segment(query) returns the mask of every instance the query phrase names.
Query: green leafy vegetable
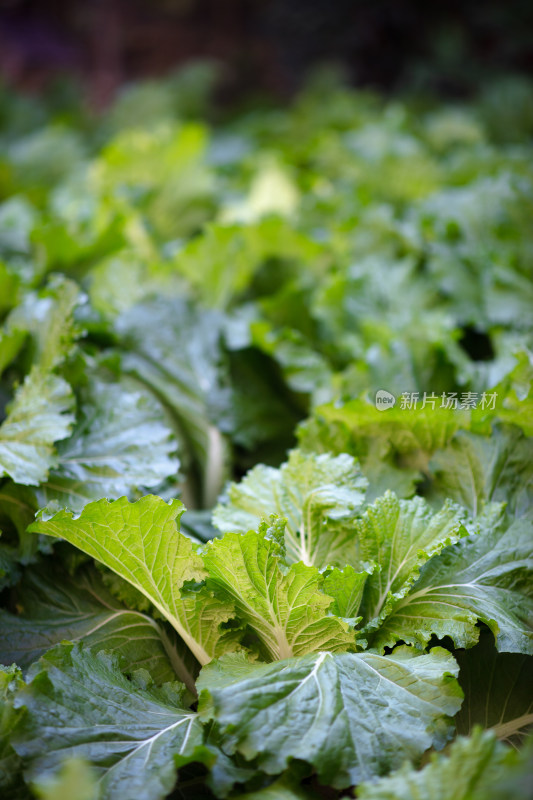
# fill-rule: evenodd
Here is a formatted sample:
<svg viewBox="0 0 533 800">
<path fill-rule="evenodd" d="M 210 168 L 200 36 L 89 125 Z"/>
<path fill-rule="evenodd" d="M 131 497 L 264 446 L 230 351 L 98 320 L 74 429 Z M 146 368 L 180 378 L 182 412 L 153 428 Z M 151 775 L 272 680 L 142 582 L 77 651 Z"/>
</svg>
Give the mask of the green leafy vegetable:
<svg viewBox="0 0 533 800">
<path fill-rule="evenodd" d="M 533 528 L 529 520 L 521 519 L 506 528 L 504 523 L 480 534 L 475 534 L 446 549 L 426 564 L 409 594 L 399 601 L 376 635 L 375 646 L 387 646 L 399 640 L 425 646 L 433 633 L 440 637 L 450 636 L 458 647 L 470 647 L 479 640 L 478 620 L 483 621 L 493 631 L 499 651 L 533 653 L 533 605 L 531 571 L 531 540 Z"/>
<path fill-rule="evenodd" d="M 220 624 L 232 617 L 232 607 L 217 600 L 204 593 L 182 591 L 185 582 L 201 579 L 205 576 L 204 566 L 190 539 L 179 533 L 176 522 L 184 511 L 183 504 L 176 500 L 168 504 L 153 495 L 131 504 L 124 497 L 111 503 L 105 500 L 87 505 L 77 519 L 67 512 L 60 512 L 47 521 L 38 521 L 30 527 L 32 531 L 58 537 L 62 537 L 113 570 L 146 596 L 174 628 L 201 664 L 207 663 L 223 645 L 225 633 L 219 630 Z"/>
<path fill-rule="evenodd" d="M 343 617 L 348 618 L 354 621 L 360 607 L 366 582 L 369 576 L 374 572 L 375 564 L 366 570 L 359 572 L 349 565 L 342 570 L 335 568 L 328 572 L 323 584 L 324 591 L 335 599 L 329 610 Z"/>
<path fill-rule="evenodd" d="M 104 495 L 111 500 L 125 494 L 131 495 L 138 487 L 152 488 L 177 471 L 179 463 L 172 455 L 175 445 L 171 430 L 166 424 L 160 406 L 146 393 L 131 390 L 120 384 L 107 384 L 94 380 L 81 412 L 81 418 L 70 437 L 58 447 L 56 464 L 38 495 L 41 506 L 51 502 L 78 512 L 90 501 L 99 499 Z M 151 458 L 146 460 L 147 447 Z"/>
<path fill-rule="evenodd" d="M 461 511 L 451 504 L 446 504 L 440 512 L 433 514 L 426 503 L 420 497 L 409 501 L 399 500 L 392 492 L 388 492 L 366 509 L 362 518 L 355 523 L 355 535 L 359 543 L 359 552 L 362 563 L 376 563 L 379 567 L 366 581 L 363 598 L 363 611 L 366 619 L 370 621 L 370 628 L 376 627 L 387 615 L 396 602 L 406 594 L 418 576 L 421 565 L 463 536 L 468 535 L 461 522 Z"/>
<path fill-rule="evenodd" d="M 8 663 L 15 662 L 25 669 L 55 644 L 65 640 L 75 641 L 82 640 L 96 652 L 102 649 L 118 652 L 122 658 L 122 664 L 130 670 L 142 667 L 148 670 L 157 683 L 175 679 L 176 674 L 193 689 L 194 684 L 186 672 L 175 643 L 161 624 L 144 613 L 124 607 L 107 590 L 94 570 L 84 570 L 74 578 L 66 579 L 58 569 L 51 569 L 47 564 L 45 568 L 26 573 L 23 582 L 17 589 L 18 603 L 23 612 L 15 617 L 2 609 L 0 619 L 6 639 L 2 657 Z"/>
<path fill-rule="evenodd" d="M 180 800 L 369 797 L 530 800 L 532 697 L 528 680 L 533 657 L 532 528 L 533 338 L 531 322 L 533 245 L 532 88 L 522 77 L 504 78 L 447 105 L 419 92 L 431 79 L 390 99 L 343 85 L 332 69 L 321 70 L 282 108 L 245 100 L 245 113 L 234 112 L 226 90 L 211 103 L 218 67 L 206 62 L 124 89 L 110 109 L 89 115 L 80 91 L 54 85 L 28 97 L 0 88 L 0 664 L 0 724 L 0 794 L 10 800 Z"/>
<path fill-rule="evenodd" d="M 510 511 L 515 511 L 520 515 L 526 512 L 533 502 L 531 494 L 533 453 L 532 440 L 524 437 L 515 429 L 508 431 L 496 431 L 490 439 L 463 432 L 457 435 L 447 448 L 436 453 L 430 464 L 435 480 L 434 491 L 438 498 L 449 497 L 462 503 L 475 517 L 487 503 L 506 501 Z"/>
<path fill-rule="evenodd" d="M 494 736 L 477 728 L 470 740 L 462 737 L 451 745 L 449 755 L 433 755 L 431 763 L 418 772 L 407 765 L 389 777 L 383 778 L 374 784 L 364 784 L 358 789 L 357 796 L 361 800 L 410 800 L 415 797 L 419 800 L 483 800 L 497 796 L 493 794 L 494 784 L 506 774 L 505 768 L 514 764 L 513 754 L 500 745 Z"/>
<path fill-rule="evenodd" d="M 146 683 L 147 673 L 139 672 L 131 682 L 123 676 L 114 658 L 101 654 L 96 656 L 73 645 L 60 645 L 34 666 L 26 687 L 17 694 L 17 705 L 27 710 L 14 743 L 18 754 L 30 764 L 30 777 L 39 775 L 41 780 L 54 774 L 64 759 L 73 756 L 87 758 L 95 767 L 99 797 L 112 798 L 119 794 L 132 796 L 139 792 L 148 800 L 163 798 L 174 787 L 177 766 L 193 761 L 214 758 L 202 745 L 202 729 L 195 713 L 184 707 L 179 685 L 167 684 L 159 690 Z"/>
<path fill-rule="evenodd" d="M 357 543 L 353 534 L 353 522 L 363 502 L 366 482 L 354 460 L 345 454 L 334 458 L 327 455 L 319 456 L 293 451 L 287 463 L 278 470 L 260 465 L 254 468 L 239 485 L 232 485 L 229 490 L 229 502 L 216 507 L 213 518 L 215 525 L 222 531 L 245 531 L 257 528 L 262 518 L 274 513 L 287 519 L 285 539 L 288 562 L 302 561 L 306 564 L 323 568 L 329 565 L 343 565 L 357 554 Z"/>
<path fill-rule="evenodd" d="M 55 460 L 54 453 L 54 443 L 67 437 L 70 433 L 74 419 L 72 412 L 73 408 L 73 397 L 70 386 L 61 378 L 34 368 L 18 391 L 6 418 L 0 427 L 0 467 L 3 475 L 8 475 L 18 483 L 25 485 L 37 485 L 46 479 L 49 471 Z"/>
<path fill-rule="evenodd" d="M 268 773 L 274 774 L 283 770 L 291 759 L 298 758 L 312 763 L 321 781 L 341 788 L 384 773 L 400 765 L 407 758 L 417 758 L 433 743 L 443 745 L 449 733 L 449 717 L 458 711 L 461 701 L 461 693 L 453 676 L 458 672 L 453 657 L 438 647 L 426 655 L 418 655 L 405 646 L 387 657 L 370 654 L 333 654 L 324 652 L 281 661 L 268 665 L 249 664 L 233 655 L 221 659 L 203 670 L 198 681 L 200 692 L 200 716 L 205 719 L 215 718 L 223 729 L 225 746 L 232 752 L 238 751 L 248 758 L 258 758 L 258 763 Z M 237 694 L 241 700 L 237 705 L 234 700 Z"/>
<path fill-rule="evenodd" d="M 134 307 L 120 316 L 115 323 L 121 343 L 121 367 L 123 372 L 140 380 L 160 398 L 169 410 L 175 423 L 177 435 L 182 444 L 183 457 L 187 460 L 192 474 L 199 473 L 190 490 L 196 502 L 209 507 L 213 504 L 222 485 L 225 474 L 227 454 L 225 441 L 220 430 L 230 426 L 230 394 L 220 342 L 221 332 L 221 320 L 215 312 L 201 311 L 178 299 L 172 301 L 161 298 Z"/>
<path fill-rule="evenodd" d="M 0 426 L 0 474 L 10 476 L 15 482 L 26 485 L 36 485 L 45 480 L 55 461 L 54 443 L 64 439 L 69 435 L 74 419 L 72 414 L 74 399 L 70 385 L 55 372 L 72 350 L 77 331 L 72 319 L 73 312 L 79 298 L 77 287 L 72 282 L 57 280 L 39 298 L 33 294 L 26 298 L 26 302 L 14 310 L 10 318 L 10 327 L 31 333 L 35 351 L 32 368 L 16 392 L 5 419 Z"/>
<path fill-rule="evenodd" d="M 205 553 L 204 561 L 209 573 L 209 583 L 221 591 L 235 607 L 240 617 L 257 633 L 269 659 L 278 660 L 323 649 L 331 651 L 344 650 L 354 646 L 354 636 L 348 632 L 348 626 L 336 617 L 325 615 L 333 599 L 320 591 L 322 577 L 316 568 L 302 563 L 292 564 L 288 571 L 282 571 L 277 543 L 251 531 L 244 535 L 227 533 L 222 540 L 214 540 Z"/>
</svg>

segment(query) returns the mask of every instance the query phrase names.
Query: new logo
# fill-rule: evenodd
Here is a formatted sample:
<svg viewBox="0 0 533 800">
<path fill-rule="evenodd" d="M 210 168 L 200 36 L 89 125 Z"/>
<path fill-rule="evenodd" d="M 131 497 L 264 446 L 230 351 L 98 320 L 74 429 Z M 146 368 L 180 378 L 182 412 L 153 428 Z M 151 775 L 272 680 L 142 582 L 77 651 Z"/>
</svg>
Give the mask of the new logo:
<svg viewBox="0 0 533 800">
<path fill-rule="evenodd" d="M 389 392 L 385 390 L 377 390 L 375 398 L 375 405 L 378 410 L 383 411 L 391 408 L 396 404 L 396 399 L 394 395 Z"/>
</svg>

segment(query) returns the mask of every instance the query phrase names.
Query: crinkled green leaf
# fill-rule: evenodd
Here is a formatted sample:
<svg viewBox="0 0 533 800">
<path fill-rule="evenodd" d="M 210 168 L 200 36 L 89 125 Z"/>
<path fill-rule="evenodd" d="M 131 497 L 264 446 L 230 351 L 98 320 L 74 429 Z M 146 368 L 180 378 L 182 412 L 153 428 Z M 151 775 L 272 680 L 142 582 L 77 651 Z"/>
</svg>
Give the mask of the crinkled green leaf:
<svg viewBox="0 0 533 800">
<path fill-rule="evenodd" d="M 357 797 L 361 800 L 430 800 L 492 800 L 494 783 L 505 777 L 508 769 L 516 762 L 515 754 L 502 746 L 492 734 L 477 728 L 471 738 L 460 737 L 451 745 L 448 754 L 432 754 L 430 763 L 418 771 L 407 763 L 396 772 L 373 783 L 365 783 L 357 788 Z"/>
<path fill-rule="evenodd" d="M 344 618 L 352 619 L 356 617 L 362 600 L 365 584 L 369 576 L 373 573 L 375 565 L 371 565 L 368 569 L 359 572 L 355 570 L 353 566 L 349 565 L 342 570 L 336 567 L 328 573 L 323 582 L 323 589 L 325 593 L 334 598 L 334 602 L 330 608 L 330 612 Z"/>
<path fill-rule="evenodd" d="M 58 367 L 71 352 L 75 341 L 80 336 L 80 331 L 73 317 L 74 311 L 82 299 L 79 288 L 74 282 L 55 275 L 41 292 L 29 293 L 21 304 L 10 314 L 10 326 L 30 333 L 34 339 L 35 349 L 34 363 L 46 372 Z"/>
<path fill-rule="evenodd" d="M 473 726 L 478 725 L 491 730 L 497 737 L 518 747 L 533 725 L 533 685 L 531 679 L 533 664 L 533 657 L 516 653 L 498 653 L 490 634 L 486 632 L 480 636 L 480 641 L 475 647 L 468 650 L 455 652 L 460 668 L 459 680 L 466 698 L 455 720 L 458 732 L 464 734 L 471 733 Z"/>
<path fill-rule="evenodd" d="M 58 447 L 57 464 L 38 493 L 40 506 L 50 503 L 78 511 L 88 502 L 105 496 L 111 500 L 126 494 L 130 496 L 137 487 L 152 488 L 176 473 L 179 462 L 171 455 L 175 449 L 175 440 L 166 422 L 160 405 L 147 392 L 133 391 L 123 384 L 106 384 L 93 378 L 81 411 L 81 416 L 70 438 Z"/>
<path fill-rule="evenodd" d="M 445 445 L 452 437 L 457 430 L 469 426 L 470 414 L 468 410 L 457 411 L 449 408 L 441 408 L 442 397 L 435 395 L 434 399 L 427 399 L 424 407 L 423 393 L 418 393 L 416 407 L 401 408 L 401 397 L 395 398 L 395 404 L 389 407 L 379 408 L 363 399 L 355 399 L 344 404 L 331 404 L 320 406 L 315 412 L 316 417 L 325 423 L 327 433 L 327 427 L 340 426 L 345 431 L 347 451 L 360 458 L 364 466 L 366 455 L 377 441 L 387 444 L 395 455 L 402 458 L 402 466 L 426 471 L 429 459 L 434 452 Z M 305 442 L 305 427 L 302 436 Z M 428 398 L 432 393 L 427 391 Z"/>
<path fill-rule="evenodd" d="M 197 504 L 204 507 L 212 507 L 223 485 L 228 455 L 226 445 L 219 428 L 231 428 L 231 395 L 227 382 L 227 371 L 220 343 L 221 319 L 217 313 L 195 309 L 181 299 L 160 298 L 134 307 L 118 317 L 116 327 L 120 340 L 122 371 L 137 378 L 150 388 L 169 410 L 181 445 L 180 456 L 190 475 L 197 475 L 194 491 Z"/>
<path fill-rule="evenodd" d="M 65 279 L 56 278 L 40 295 L 33 293 L 10 315 L 10 327 L 32 333 L 35 350 L 32 369 L 16 392 L 5 419 L 0 426 L 0 474 L 9 475 L 17 484 L 36 485 L 45 480 L 55 461 L 54 443 L 66 438 L 70 432 L 73 420 L 72 411 L 74 400 L 69 384 L 52 371 L 60 366 L 71 351 L 78 332 L 72 317 L 74 309 L 79 301 L 79 290 L 75 284 Z"/>
<path fill-rule="evenodd" d="M 204 561 L 209 573 L 208 583 L 234 604 L 239 618 L 245 621 L 259 637 L 268 658 L 274 660 L 321 650 L 339 651 L 354 647 L 354 636 L 343 621 L 326 613 L 333 600 L 319 590 L 323 579 L 316 567 L 307 566 L 300 562 L 292 565 L 285 573 L 280 567 L 279 548 L 275 542 L 251 531 L 245 535 L 228 533 L 221 539 L 214 539 L 204 552 Z"/>
<path fill-rule="evenodd" d="M 72 578 L 63 570 L 52 567 L 47 563 L 38 569 L 25 572 L 23 580 L 16 588 L 16 604 L 20 613 L 16 615 L 0 609 L 0 624 L 6 637 L 6 642 L 2 649 L 2 658 L 7 663 L 15 662 L 25 669 L 54 645 L 64 640 L 83 641 L 96 652 L 103 649 L 121 654 L 123 666 L 130 670 L 140 668 L 148 669 L 156 682 L 160 683 L 178 678 L 193 689 L 194 684 L 182 661 L 176 643 L 162 625 L 146 614 L 125 607 L 109 594 L 95 570 L 85 569 Z"/>
<path fill-rule="evenodd" d="M 201 718 L 216 720 L 221 729 L 224 747 L 229 752 L 241 752 L 247 759 L 255 758 L 262 771 L 273 774 L 285 769 L 291 759 L 300 759 L 313 764 L 321 783 L 343 788 L 388 772 L 400 766 L 406 758 L 416 759 L 433 744 L 442 747 L 450 731 L 450 715 L 456 714 L 461 702 L 461 692 L 454 677 L 458 669 L 453 657 L 439 647 L 425 655 L 417 654 L 410 648 L 403 647 L 386 657 L 368 653 L 352 654 L 315 653 L 270 664 L 252 664 L 234 656 L 225 657 L 202 670 L 198 682 Z"/>
<path fill-rule="evenodd" d="M 232 607 L 213 598 L 205 590 L 201 593 L 182 591 L 183 583 L 192 580 L 201 580 L 205 574 L 205 568 L 190 539 L 180 533 L 176 522 L 184 511 L 184 505 L 177 499 L 168 503 L 154 496 L 147 496 L 132 504 L 125 497 L 110 503 L 105 500 L 88 504 L 77 518 L 63 510 L 47 521 L 39 520 L 30 526 L 30 531 L 63 538 L 107 566 L 142 592 L 174 628 L 201 664 L 205 664 L 224 647 L 226 632 L 220 631 L 220 625 L 232 616 Z M 234 646 L 231 635 L 227 644 L 230 649 Z"/>
<path fill-rule="evenodd" d="M 69 384 L 62 378 L 34 367 L 18 390 L 10 407 L 6 418 L 0 426 L 0 474 L 9 476 L 17 483 L 27 485 L 37 485 L 46 479 L 55 459 L 54 443 L 68 437 L 74 420 L 72 412 L 74 400 Z"/>
<path fill-rule="evenodd" d="M 347 455 L 338 456 L 306 454 L 296 450 L 291 452 L 289 459 L 279 470 L 262 465 L 255 466 L 241 482 L 230 486 L 228 502 L 218 505 L 213 514 L 214 524 L 222 531 L 246 531 L 258 528 L 261 519 L 276 514 L 287 519 L 285 542 L 288 563 L 302 561 L 308 565 L 314 565 L 321 569 L 331 565 L 343 566 L 357 557 L 358 545 L 353 533 L 353 521 L 361 508 L 367 483 L 354 459 Z"/>
<path fill-rule="evenodd" d="M 497 393 L 498 408 L 491 414 L 505 423 L 515 425 L 521 429 L 525 435 L 529 437 L 533 436 L 533 366 L 531 352 L 524 351 L 518 353 L 514 352 L 513 355 L 517 362 L 515 366 L 492 391 Z"/>
<path fill-rule="evenodd" d="M 194 761 L 212 760 L 213 756 L 202 746 L 203 734 L 197 715 L 184 706 L 179 684 L 166 684 L 160 689 L 150 686 L 147 673 L 141 671 L 130 681 L 118 669 L 116 658 L 102 652 L 96 655 L 78 645 L 58 645 L 36 664 L 29 677 L 27 687 L 17 692 L 15 707 L 27 709 L 24 720 L 18 727 L 14 744 L 15 749 L 28 765 L 28 777 L 33 780 L 44 780 L 54 775 L 63 761 L 70 757 L 83 758 L 94 767 L 99 795 L 102 800 L 120 800 L 126 796 L 147 800 L 160 800 L 170 792 L 176 780 L 176 766 Z"/>
<path fill-rule="evenodd" d="M 375 563 L 378 567 L 366 580 L 363 597 L 362 612 L 371 629 L 377 626 L 397 600 L 405 595 L 418 576 L 421 565 L 437 554 L 446 546 L 454 543 L 468 533 L 462 524 L 462 511 L 456 506 L 448 502 L 438 513 L 434 513 L 423 499 L 400 500 L 390 491 L 382 497 L 377 499 L 354 524 L 355 534 L 358 541 L 361 563 Z"/>
<path fill-rule="evenodd" d="M 365 456 L 361 460 L 361 466 L 363 473 L 369 482 L 369 486 L 366 499 L 370 502 L 381 496 L 388 490 L 393 491 L 399 498 L 409 498 L 415 495 L 417 485 L 420 481 L 420 471 L 416 469 L 402 465 L 398 465 L 392 445 L 388 441 L 376 439 L 369 442 Z"/>
<path fill-rule="evenodd" d="M 533 525 L 528 519 L 516 520 L 508 529 L 502 524 L 462 540 L 431 559 L 421 570 L 420 577 L 409 593 L 397 603 L 376 634 L 373 644 L 377 647 L 389 646 L 400 640 L 424 647 L 433 633 L 439 637 L 450 636 L 458 647 L 472 647 L 479 639 L 478 619 L 488 625 L 495 637 L 498 651 L 533 654 L 533 593 L 531 543 L 533 535 Z"/>
<path fill-rule="evenodd" d="M 357 399 L 344 404 L 332 404 L 319 406 L 314 412 L 313 416 L 299 427 L 298 434 L 300 445 L 304 451 L 327 452 L 334 454 L 349 453 L 359 459 L 362 471 L 369 482 L 367 499 L 373 500 L 392 489 L 399 497 L 409 497 L 414 494 L 416 486 L 422 479 L 421 471 L 427 471 L 429 458 L 436 449 L 449 441 L 458 427 L 466 425 L 469 418 L 468 412 L 457 412 L 439 408 L 437 400 L 435 410 L 429 404 L 426 408 L 408 409 L 390 408 L 379 410 L 365 400 Z"/>
<path fill-rule="evenodd" d="M 320 408 L 314 415 L 298 426 L 297 433 L 300 446 L 304 452 L 325 453 L 336 455 L 343 453 L 358 454 L 362 472 L 369 482 L 366 498 L 369 503 L 389 490 L 394 491 L 396 495 L 402 498 L 412 497 L 415 493 L 416 485 L 420 480 L 420 470 L 398 466 L 392 446 L 386 439 L 371 439 L 360 447 L 354 443 L 349 428 L 341 420 L 329 422 L 319 414 Z"/>
<path fill-rule="evenodd" d="M 435 453 L 430 465 L 434 478 L 433 495 L 438 500 L 444 497 L 450 497 L 465 506 L 474 517 L 480 512 L 486 503 L 506 501 L 510 511 L 520 515 L 526 512 L 533 502 L 533 439 L 527 439 L 516 429 L 495 430 L 490 438 L 467 432 L 458 433 L 448 447 Z"/>
</svg>

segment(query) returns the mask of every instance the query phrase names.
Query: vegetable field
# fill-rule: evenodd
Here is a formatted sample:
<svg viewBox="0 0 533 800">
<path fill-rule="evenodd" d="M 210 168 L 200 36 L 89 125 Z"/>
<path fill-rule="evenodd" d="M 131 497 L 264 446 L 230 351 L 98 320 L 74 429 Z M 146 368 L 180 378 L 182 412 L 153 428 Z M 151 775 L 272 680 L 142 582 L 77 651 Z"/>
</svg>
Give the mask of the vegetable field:
<svg viewBox="0 0 533 800">
<path fill-rule="evenodd" d="M 209 101 L 212 73 L 200 64 L 162 82 L 127 89 L 105 116 L 95 120 L 61 96 L 38 102 L 5 93 L 0 96 L 0 324 L 0 795 L 7 800 L 138 800 L 238 798 L 245 800 L 494 800 L 531 798 L 533 763 L 533 582 L 533 88 L 519 81 L 493 87 L 475 101 L 445 105 L 418 98 L 390 100 L 345 88 L 326 73 L 316 77 L 287 109 L 258 104 L 224 116 Z"/>
</svg>

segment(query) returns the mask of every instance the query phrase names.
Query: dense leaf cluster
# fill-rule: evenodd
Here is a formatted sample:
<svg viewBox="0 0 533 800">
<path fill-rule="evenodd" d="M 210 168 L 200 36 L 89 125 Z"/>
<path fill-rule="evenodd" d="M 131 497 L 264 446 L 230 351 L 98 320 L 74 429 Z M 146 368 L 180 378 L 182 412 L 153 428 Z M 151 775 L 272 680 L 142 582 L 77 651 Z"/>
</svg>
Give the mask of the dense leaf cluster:
<svg viewBox="0 0 533 800">
<path fill-rule="evenodd" d="M 533 303 L 533 161 L 527 126 L 493 138 L 494 121 L 484 106 L 435 107 L 420 101 L 390 102 L 317 80 L 286 110 L 255 110 L 212 128 L 193 117 L 176 81 L 128 90 L 103 120 L 91 122 L 72 109 L 34 118 L 20 98 L 5 98 L 0 165 L 0 611 L 0 781 L 2 796 L 110 800 L 216 797 L 293 800 L 317 797 L 527 799 L 532 747 L 522 742 L 533 722 L 533 586 L 532 579 L 533 377 L 531 314 Z M 396 399 L 385 411 L 374 400 L 380 390 Z M 149 96 L 151 116 L 138 115 Z"/>
</svg>

